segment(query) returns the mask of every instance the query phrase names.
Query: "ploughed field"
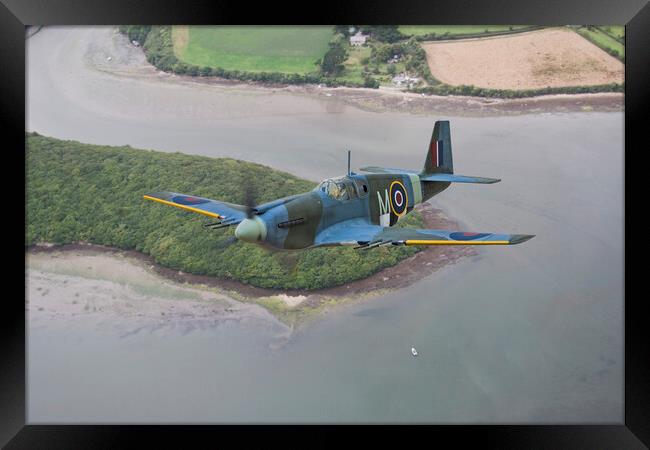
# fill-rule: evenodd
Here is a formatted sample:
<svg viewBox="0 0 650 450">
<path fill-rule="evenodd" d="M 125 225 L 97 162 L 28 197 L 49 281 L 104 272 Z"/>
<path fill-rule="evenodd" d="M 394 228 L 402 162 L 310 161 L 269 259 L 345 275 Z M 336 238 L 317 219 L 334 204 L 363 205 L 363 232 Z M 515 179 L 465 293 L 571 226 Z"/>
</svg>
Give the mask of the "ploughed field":
<svg viewBox="0 0 650 450">
<path fill-rule="evenodd" d="M 304 74 L 318 71 L 320 61 L 328 49 L 328 44 L 333 35 L 333 28 L 329 26 L 175 26 L 171 29 L 175 55 L 179 60 L 193 65 L 251 72 L 276 72 L 294 74 Z"/>
<path fill-rule="evenodd" d="M 433 76 L 440 81 L 450 85 L 472 85 L 478 87 L 496 89 L 533 89 L 551 87 L 598 85 L 612 83 L 622 83 L 624 79 L 624 64 L 573 31 L 565 28 L 555 28 L 511 35 L 454 41 L 427 42 L 423 43 L 429 67 Z"/>
</svg>

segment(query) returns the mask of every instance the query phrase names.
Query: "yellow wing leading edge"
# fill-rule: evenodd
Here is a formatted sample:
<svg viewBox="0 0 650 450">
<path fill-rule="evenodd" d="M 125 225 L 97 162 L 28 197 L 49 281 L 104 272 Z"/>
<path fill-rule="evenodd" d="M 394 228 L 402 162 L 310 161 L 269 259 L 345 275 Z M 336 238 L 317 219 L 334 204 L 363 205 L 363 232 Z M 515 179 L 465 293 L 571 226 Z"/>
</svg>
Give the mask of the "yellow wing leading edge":
<svg viewBox="0 0 650 450">
<path fill-rule="evenodd" d="M 246 208 L 240 205 L 223 202 L 206 198 L 171 192 L 162 192 L 150 193 L 143 195 L 144 199 L 171 206 L 210 217 L 222 220 L 235 221 L 242 221 L 246 216 Z"/>
</svg>

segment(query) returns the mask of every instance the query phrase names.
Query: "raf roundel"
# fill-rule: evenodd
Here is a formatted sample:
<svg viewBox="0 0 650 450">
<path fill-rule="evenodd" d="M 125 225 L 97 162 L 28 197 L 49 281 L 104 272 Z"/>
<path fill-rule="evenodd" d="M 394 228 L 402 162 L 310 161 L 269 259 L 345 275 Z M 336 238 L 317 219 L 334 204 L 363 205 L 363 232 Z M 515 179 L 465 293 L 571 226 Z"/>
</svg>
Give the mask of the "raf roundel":
<svg viewBox="0 0 650 450">
<path fill-rule="evenodd" d="M 175 203 L 183 205 L 197 205 L 209 202 L 209 200 L 192 196 L 178 195 L 179 196 L 174 196 L 171 200 Z"/>
<path fill-rule="evenodd" d="M 396 180 L 391 183 L 390 188 L 390 194 L 391 208 L 394 214 L 398 216 L 401 216 L 405 214 L 407 209 L 408 203 L 408 198 L 406 190 L 404 186 L 401 182 Z"/>
</svg>

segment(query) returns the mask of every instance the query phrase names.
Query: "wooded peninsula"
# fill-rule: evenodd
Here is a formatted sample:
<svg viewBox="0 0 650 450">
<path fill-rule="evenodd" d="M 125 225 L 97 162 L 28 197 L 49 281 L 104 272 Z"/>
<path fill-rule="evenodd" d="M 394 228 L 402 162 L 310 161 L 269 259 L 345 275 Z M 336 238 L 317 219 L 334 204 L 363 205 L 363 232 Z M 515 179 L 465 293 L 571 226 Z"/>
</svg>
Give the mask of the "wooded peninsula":
<svg viewBox="0 0 650 450">
<path fill-rule="evenodd" d="M 310 190 L 316 183 L 262 165 L 229 158 L 216 158 L 122 147 L 93 145 L 41 136 L 36 133 L 26 133 L 26 247 L 41 243 L 64 244 L 82 242 L 138 251 L 152 256 L 158 264 L 187 273 L 231 279 L 262 288 L 287 289 L 317 289 L 335 286 L 367 277 L 420 251 L 417 247 L 392 247 L 361 251 L 346 247 L 312 249 L 293 252 L 276 252 L 235 240 L 231 230 L 210 231 L 202 226 L 207 219 L 193 213 L 166 207 L 143 200 L 143 193 L 162 190 L 179 192 L 241 204 L 245 202 L 244 184 L 252 183 L 260 203 Z M 405 226 L 422 227 L 422 216 L 414 211 L 404 221 Z"/>
</svg>

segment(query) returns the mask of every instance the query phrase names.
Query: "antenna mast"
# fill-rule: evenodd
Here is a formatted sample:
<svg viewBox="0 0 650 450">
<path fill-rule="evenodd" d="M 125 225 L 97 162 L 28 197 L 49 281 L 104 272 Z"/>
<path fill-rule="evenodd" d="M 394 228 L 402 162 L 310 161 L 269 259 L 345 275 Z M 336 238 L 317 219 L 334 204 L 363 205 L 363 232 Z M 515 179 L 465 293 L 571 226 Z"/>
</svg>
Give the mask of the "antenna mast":
<svg viewBox="0 0 650 450">
<path fill-rule="evenodd" d="M 351 175 L 350 166 L 351 156 L 351 152 L 352 151 L 348 150 L 348 166 L 347 175 L 349 176 Z"/>
</svg>

